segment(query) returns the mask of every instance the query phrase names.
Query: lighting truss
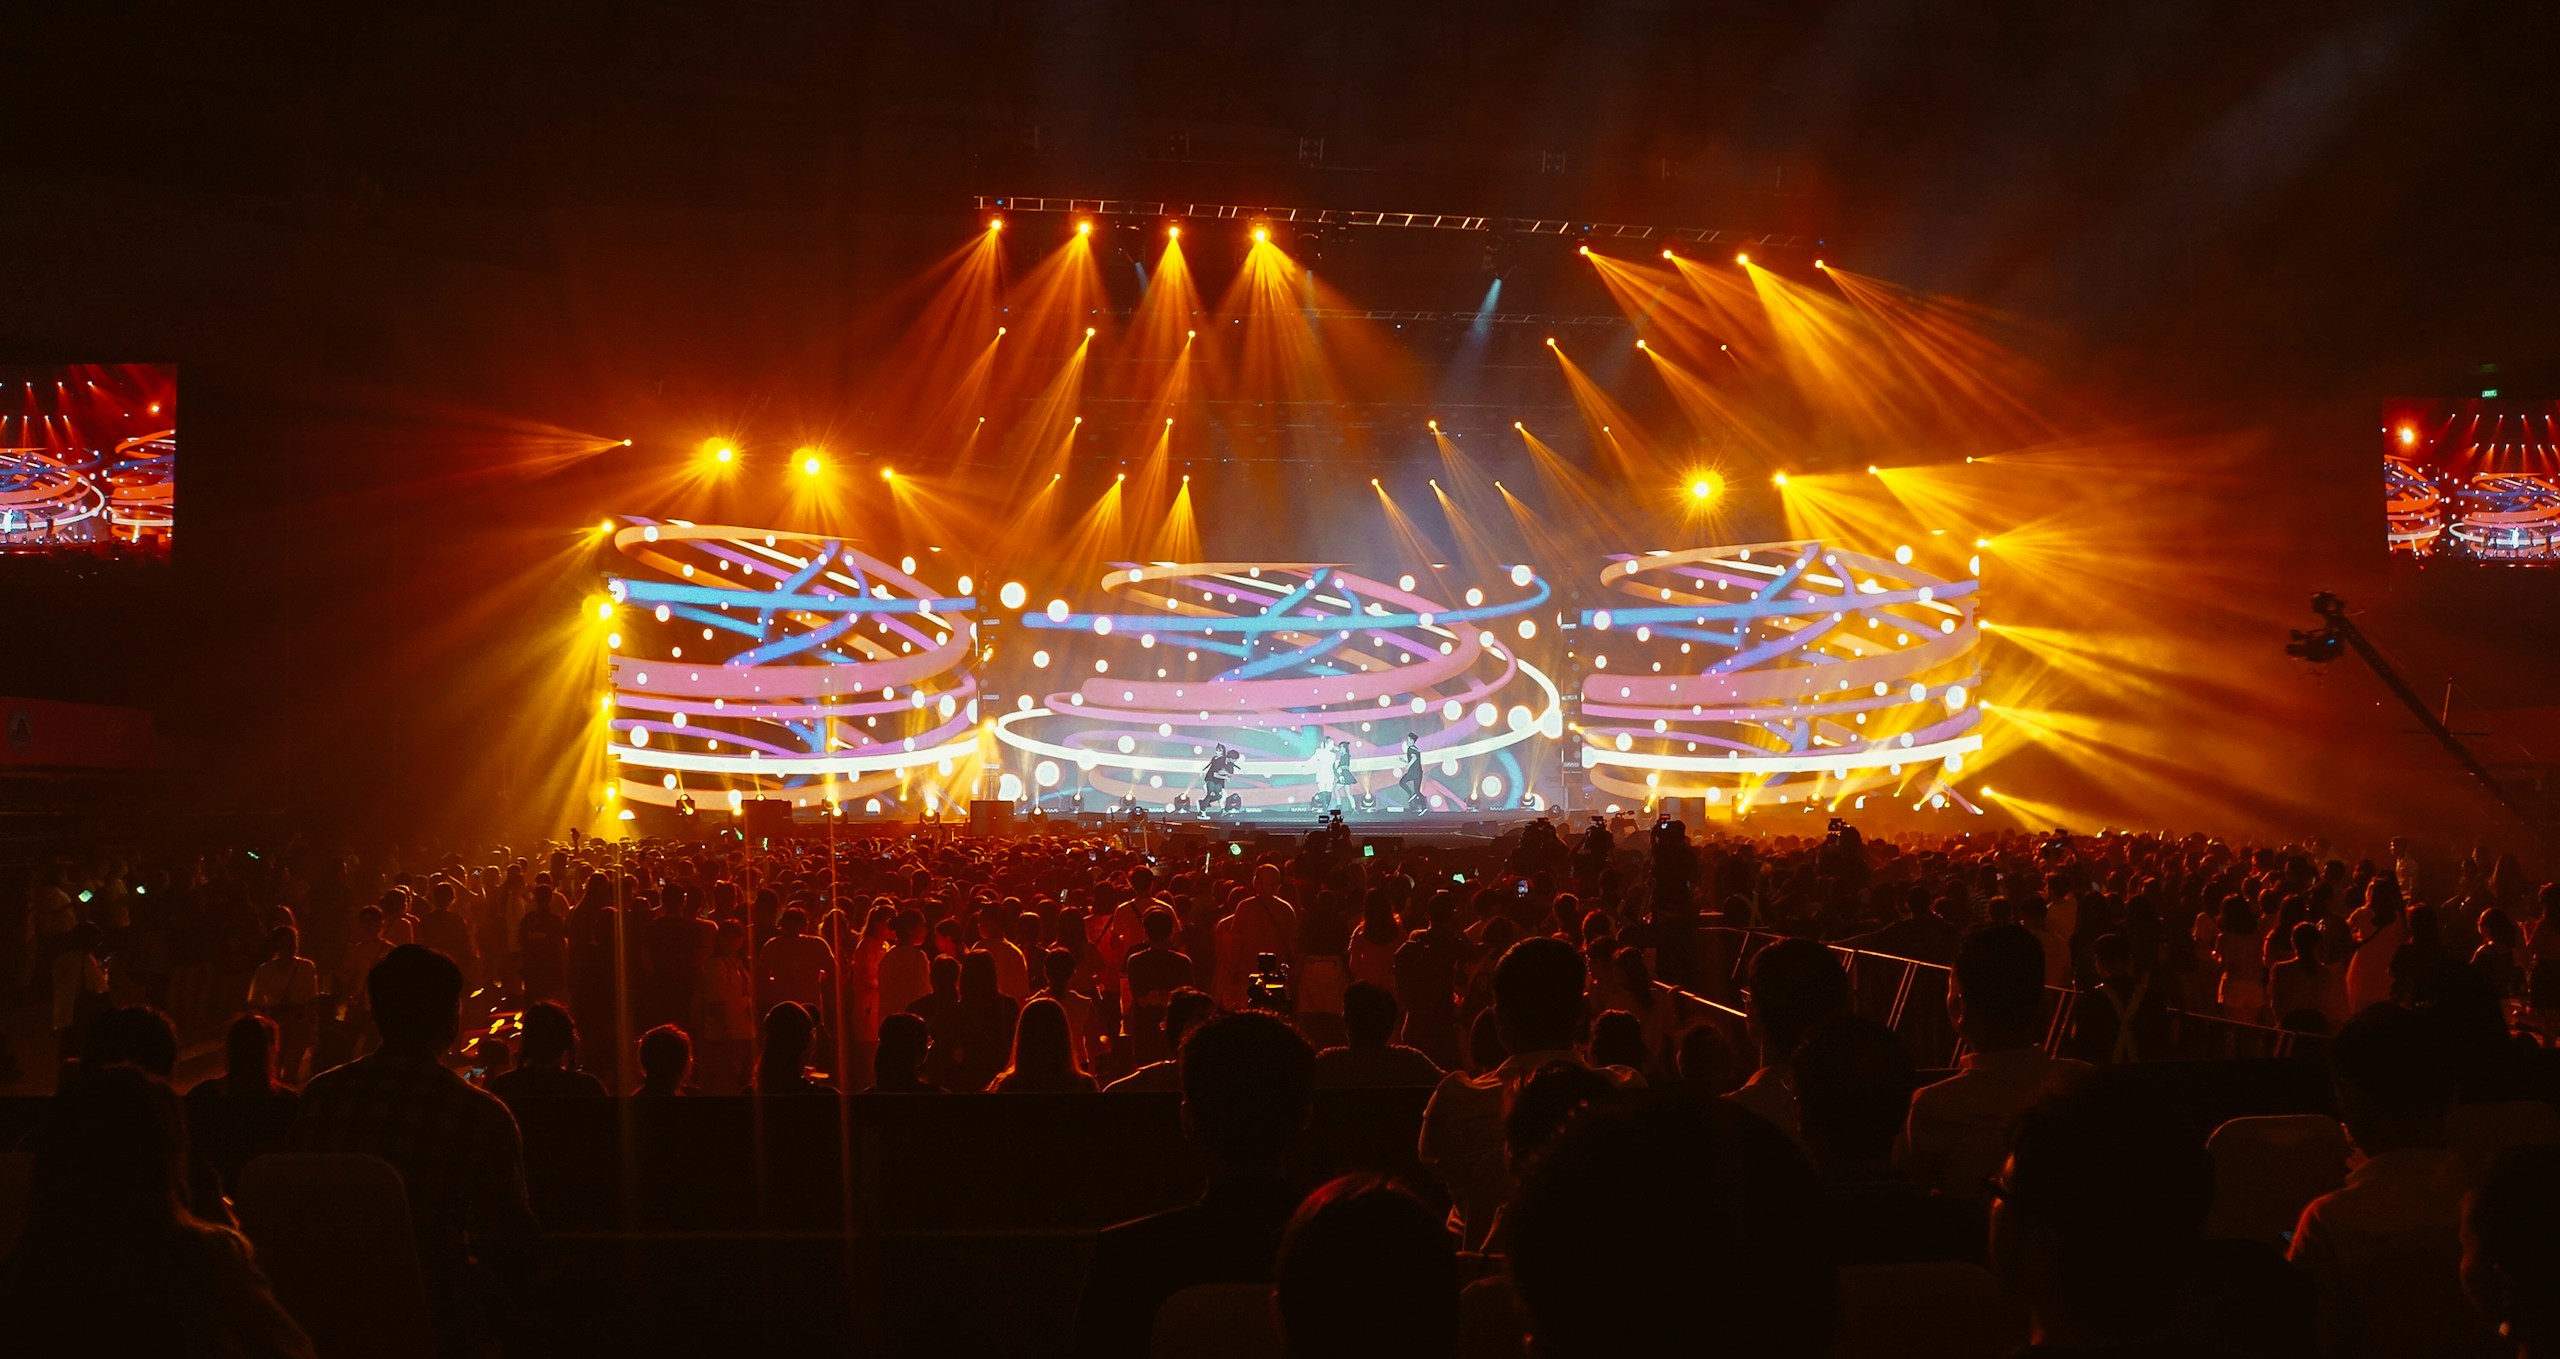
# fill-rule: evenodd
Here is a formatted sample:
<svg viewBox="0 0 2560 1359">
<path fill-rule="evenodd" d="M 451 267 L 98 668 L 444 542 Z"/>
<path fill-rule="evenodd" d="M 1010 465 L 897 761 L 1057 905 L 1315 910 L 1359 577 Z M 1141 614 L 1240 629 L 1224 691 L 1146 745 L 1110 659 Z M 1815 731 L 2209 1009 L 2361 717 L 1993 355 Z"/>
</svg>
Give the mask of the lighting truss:
<svg viewBox="0 0 2560 1359">
<path fill-rule="evenodd" d="M 1299 208 L 1153 201 L 978 194 L 972 201 L 979 211 L 1014 213 L 1058 213 L 1097 217 L 1131 217 L 1189 222 L 1227 220 L 1284 225 L 1343 226 L 1643 241 L 1669 240 L 1768 249 L 1810 248 L 1823 242 L 1806 234 L 1594 222 L 1560 218 L 1525 218 L 1454 214 Z"/>
</svg>

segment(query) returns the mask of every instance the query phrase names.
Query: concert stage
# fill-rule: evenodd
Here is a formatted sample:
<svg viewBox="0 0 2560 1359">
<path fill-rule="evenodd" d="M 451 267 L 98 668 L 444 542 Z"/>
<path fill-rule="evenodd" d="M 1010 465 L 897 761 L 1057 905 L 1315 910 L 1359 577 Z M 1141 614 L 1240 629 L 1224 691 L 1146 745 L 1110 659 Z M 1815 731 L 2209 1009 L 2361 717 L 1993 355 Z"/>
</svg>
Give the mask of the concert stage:
<svg viewBox="0 0 2560 1359">
<path fill-rule="evenodd" d="M 1063 563 L 1044 568 L 1056 596 L 1012 579 L 986 590 L 997 563 L 877 556 L 829 535 L 627 518 L 607 526 L 625 570 L 609 573 L 595 614 L 606 633 L 603 752 L 619 774 L 605 795 L 622 820 L 660 822 L 660 809 L 781 804 L 766 816 L 958 820 L 963 808 L 1007 808 L 1006 820 L 1104 817 L 1094 807 L 1271 834 L 1313 825 L 1319 808 L 1354 800 L 1356 826 L 1489 835 L 1557 804 L 1642 811 L 1667 798 L 1694 799 L 1694 821 L 1807 808 L 1973 810 L 1950 779 L 1979 750 L 1978 559 L 1961 547 L 1863 552 L 1819 540 L 1768 542 L 1465 571 L 1426 565 L 1390 571 L 1305 562 Z M 1374 809 L 1410 796 L 1428 808 L 1420 816 Z"/>
</svg>

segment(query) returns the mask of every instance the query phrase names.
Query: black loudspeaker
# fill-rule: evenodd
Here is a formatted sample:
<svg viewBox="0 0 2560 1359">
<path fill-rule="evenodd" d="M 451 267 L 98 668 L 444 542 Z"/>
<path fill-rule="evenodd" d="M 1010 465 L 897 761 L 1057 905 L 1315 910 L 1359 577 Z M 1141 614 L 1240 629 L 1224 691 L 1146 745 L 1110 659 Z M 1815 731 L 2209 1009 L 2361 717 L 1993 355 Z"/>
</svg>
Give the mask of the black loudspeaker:
<svg viewBox="0 0 2560 1359">
<path fill-rule="evenodd" d="M 1014 829 L 1014 804 L 1008 801 L 993 799 L 973 799 L 969 805 L 968 833 L 973 836 L 1010 836 Z"/>
<path fill-rule="evenodd" d="M 785 799 L 754 799 L 743 803 L 744 832 L 749 843 L 788 839 L 792 832 L 793 805 Z"/>
</svg>

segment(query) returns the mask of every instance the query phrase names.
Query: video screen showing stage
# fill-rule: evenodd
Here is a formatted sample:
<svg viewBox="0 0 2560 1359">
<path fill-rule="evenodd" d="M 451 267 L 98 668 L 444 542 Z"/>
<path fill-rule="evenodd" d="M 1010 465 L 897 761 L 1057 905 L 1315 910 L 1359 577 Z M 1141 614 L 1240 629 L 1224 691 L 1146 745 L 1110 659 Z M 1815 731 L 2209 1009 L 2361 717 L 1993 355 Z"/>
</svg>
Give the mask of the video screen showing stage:
<svg viewBox="0 0 2560 1359">
<path fill-rule="evenodd" d="M 85 553 L 166 558 L 172 540 L 177 433 L 177 371 L 173 364 L 80 364 L 71 365 L 0 367 L 0 554 Z"/>
<path fill-rule="evenodd" d="M 2545 566 L 2560 564 L 2560 413 L 2560 402 L 2502 400 L 2487 396 L 2455 400 L 2402 400 L 2385 405 L 2383 481 L 2389 551 L 2421 560 Z"/>
<path fill-rule="evenodd" d="M 595 608 L 609 686 L 598 707 L 621 806 L 733 815 L 749 803 L 787 803 L 798 815 L 908 818 L 992 802 L 1024 812 L 1254 818 L 1340 811 L 1359 818 L 1655 808 L 1672 798 L 1708 817 L 1866 810 L 1869 798 L 1972 811 L 1955 779 L 1980 750 L 1979 557 L 1929 543 L 1861 551 L 1809 539 L 1618 555 L 1582 563 L 1378 566 L 1320 562 L 976 563 L 927 548 L 921 560 L 807 533 L 625 517 L 609 524 L 612 568 Z"/>
</svg>

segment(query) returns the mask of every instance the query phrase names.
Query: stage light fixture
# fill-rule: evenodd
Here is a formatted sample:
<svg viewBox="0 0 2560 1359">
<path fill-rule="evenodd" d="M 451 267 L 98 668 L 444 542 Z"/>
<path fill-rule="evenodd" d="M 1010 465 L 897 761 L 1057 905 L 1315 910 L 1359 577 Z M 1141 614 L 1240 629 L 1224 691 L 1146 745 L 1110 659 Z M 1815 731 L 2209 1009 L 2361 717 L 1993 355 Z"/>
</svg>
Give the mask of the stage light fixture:
<svg viewBox="0 0 2560 1359">
<path fill-rule="evenodd" d="M 1590 248 L 1586 245 L 1582 245 L 1578 247 L 1578 254 L 1588 257 L 1591 253 Z"/>
<path fill-rule="evenodd" d="M 883 468 L 880 474 L 883 481 L 894 481 L 896 475 L 893 468 Z"/>
<path fill-rule="evenodd" d="M 1557 342 L 1554 337 L 1550 336 L 1545 338 L 1544 343 L 1551 348 L 1556 347 Z"/>
<path fill-rule="evenodd" d="M 1661 251 L 1661 257 L 1667 260 L 1675 259 L 1674 253 L 1670 248 L 1666 248 Z"/>
<path fill-rule="evenodd" d="M 1736 257 L 1737 264 L 1746 266 L 1750 263 L 1747 253 L 1738 253 Z"/>
<path fill-rule="evenodd" d="M 1434 433 L 1438 433 L 1438 427 L 1436 419 L 1432 419 L 1426 421 L 1427 429 Z"/>
<path fill-rule="evenodd" d="M 1813 262 L 1813 266 L 1818 270 L 1822 270 L 1827 267 L 1823 259 L 1818 258 Z"/>
<path fill-rule="evenodd" d="M 1640 350 L 1646 350 L 1650 347 L 1644 339 L 1640 338 L 1635 343 L 1635 347 Z"/>
<path fill-rule="evenodd" d="M 2404 424 L 2398 428 L 2398 438 L 2403 447 L 2413 446 L 2416 442 L 2418 436 L 2416 429 L 2412 426 Z"/>
<path fill-rule="evenodd" d="M 627 438 L 621 441 L 621 446 L 625 447 L 629 447 L 633 446 L 633 441 Z M 151 413 L 157 414 L 159 408 L 155 405 L 151 407 Z"/>
<path fill-rule="evenodd" d="M 1260 243 L 1267 242 L 1268 238 L 1267 228 L 1257 227 L 1252 230 L 1252 237 L 1255 242 Z"/>
<path fill-rule="evenodd" d="M 599 532 L 609 533 L 613 531 L 614 523 L 610 518 L 600 521 Z"/>
<path fill-rule="evenodd" d="M 1788 477 L 1785 473 L 1781 472 L 1773 475 L 1772 480 L 1774 485 L 1783 488 L 1788 484 Z"/>
<path fill-rule="evenodd" d="M 1710 499 L 1715 495 L 1718 488 L 1714 479 L 1710 477 L 1700 477 L 1690 482 L 1689 493 L 1693 499 L 1702 502 Z"/>
<path fill-rule="evenodd" d="M 723 464 L 733 463 L 735 456 L 734 448 L 724 445 L 717 450 L 714 456 L 716 461 Z"/>
<path fill-rule="evenodd" d="M 1000 217 L 991 217 L 988 222 L 988 229 L 991 231 L 1000 231 L 1003 226 L 1003 219 Z"/>
<path fill-rule="evenodd" d="M 998 338 L 1004 337 L 1007 333 L 1007 328 L 1003 326 L 998 326 L 996 333 Z"/>
<path fill-rule="evenodd" d="M 1127 474 L 1123 471 L 1115 474 L 1115 482 L 1125 482 Z"/>
<path fill-rule="evenodd" d="M 1196 338 L 1196 329 L 1190 329 L 1185 331 L 1187 340 Z"/>
<path fill-rule="evenodd" d="M 1525 425 L 1520 421 L 1515 420 L 1514 425 L 1515 430 L 1525 432 Z"/>
<path fill-rule="evenodd" d="M 1077 234 L 1081 236 L 1089 235 L 1094 227 L 1090 221 L 1079 221 L 1076 228 Z"/>
<path fill-rule="evenodd" d="M 1089 339 L 1095 336 L 1097 332 L 1095 327 L 1088 327 L 1085 332 L 1086 337 Z"/>
<path fill-rule="evenodd" d="M 1178 239 L 1181 234 L 1181 228 L 1177 225 L 1170 225 L 1167 229 L 1167 234 L 1170 239 Z"/>
<path fill-rule="evenodd" d="M 805 475 L 812 476 L 818 475 L 822 467 L 821 460 L 815 456 L 807 456 L 802 460 L 801 469 Z"/>
</svg>

